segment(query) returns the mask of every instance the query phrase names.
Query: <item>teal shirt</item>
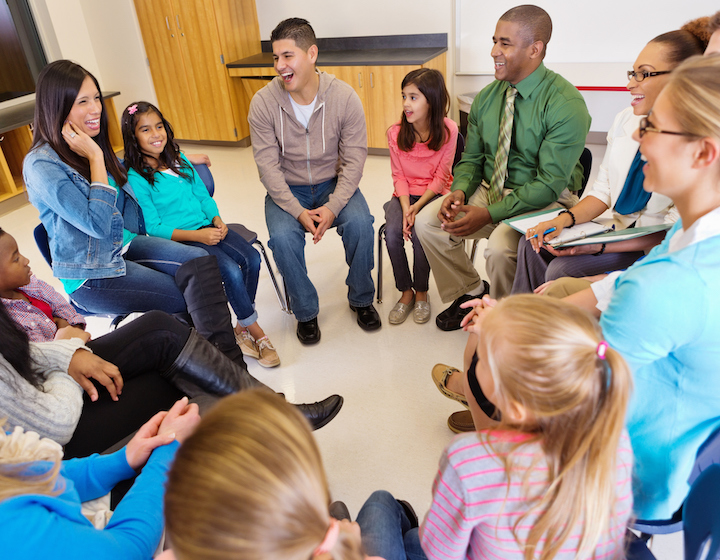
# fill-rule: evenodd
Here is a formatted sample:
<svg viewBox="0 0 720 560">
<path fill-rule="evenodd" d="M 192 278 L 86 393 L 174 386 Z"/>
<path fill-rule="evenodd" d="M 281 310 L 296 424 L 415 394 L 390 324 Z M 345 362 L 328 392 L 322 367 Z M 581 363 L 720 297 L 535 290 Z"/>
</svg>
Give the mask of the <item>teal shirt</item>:
<svg viewBox="0 0 720 560">
<path fill-rule="evenodd" d="M 63 279 L 59 279 L 62 284 L 65 291 L 68 295 L 77 290 L 87 279 Z M 126 229 L 123 229 L 123 248 L 127 247 L 138 234 L 131 232 Z M 119 190 L 119 188 L 110 174 L 108 180 L 109 185 Z"/>
<path fill-rule="evenodd" d="M 515 112 L 511 145 L 508 163 L 508 177 L 503 187 L 513 190 L 500 201 L 487 207 L 495 224 L 504 219 L 545 207 L 557 200 L 564 189 L 580 190 L 583 172 L 579 159 L 584 148 L 591 121 L 584 99 L 577 89 L 561 76 L 549 70 L 542 63 L 533 73 L 515 86 L 519 92 L 515 102 Z M 489 184 L 492 176 L 501 120 L 504 112 L 506 91 L 510 84 L 505 81 L 496 81 L 486 87 L 475 97 L 469 115 L 467 144 L 460 163 L 455 167 L 452 190 L 463 190 L 467 201 L 483 180 Z"/>
<path fill-rule="evenodd" d="M 128 173 L 128 181 L 136 195 L 143 213 L 146 229 L 149 235 L 170 239 L 174 230 L 196 230 L 211 223 L 213 218 L 220 215 L 217 205 L 210 196 L 206 187 L 186 158 L 180 155 L 190 167 L 193 176 L 189 181 L 180 176 L 175 176 L 157 171 L 154 176 L 155 180 L 153 186 L 132 168 Z"/>
</svg>

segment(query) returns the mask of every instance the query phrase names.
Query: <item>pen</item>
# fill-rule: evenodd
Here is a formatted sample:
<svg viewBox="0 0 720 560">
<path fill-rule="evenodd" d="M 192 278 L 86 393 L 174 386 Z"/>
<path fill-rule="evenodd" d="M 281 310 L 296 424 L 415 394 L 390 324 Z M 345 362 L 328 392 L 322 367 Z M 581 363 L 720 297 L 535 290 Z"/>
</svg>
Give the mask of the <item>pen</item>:
<svg viewBox="0 0 720 560">
<path fill-rule="evenodd" d="M 544 232 L 543 236 L 553 232 L 556 230 L 556 227 L 552 227 Z M 533 239 L 538 237 L 538 234 L 534 234 L 531 238 L 528 239 Z"/>
</svg>

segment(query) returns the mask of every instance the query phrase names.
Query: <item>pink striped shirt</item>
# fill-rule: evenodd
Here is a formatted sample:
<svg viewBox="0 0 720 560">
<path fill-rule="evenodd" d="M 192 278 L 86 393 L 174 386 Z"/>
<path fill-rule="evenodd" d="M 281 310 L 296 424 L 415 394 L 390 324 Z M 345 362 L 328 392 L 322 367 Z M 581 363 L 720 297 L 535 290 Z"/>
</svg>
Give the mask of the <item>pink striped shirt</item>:
<svg viewBox="0 0 720 560">
<path fill-rule="evenodd" d="M 420 196 L 429 189 L 439 195 L 448 193 L 453 180 L 452 169 L 457 143 L 458 128 L 455 122 L 446 117 L 444 121 L 447 128 L 450 132 L 450 136 L 443 146 L 437 152 L 429 149 L 426 144 L 416 142 L 411 152 L 405 152 L 399 149 L 397 142 L 400 127 L 399 123 L 389 127 L 387 134 L 394 188 L 394 196 Z"/>
<path fill-rule="evenodd" d="M 433 488 L 433 502 L 420 530 L 421 545 L 429 560 L 523 560 L 523 553 L 512 532 L 518 517 L 527 511 L 528 505 L 522 483 L 526 469 L 542 451 L 538 443 L 523 444 L 514 455 L 518 473 L 511 481 L 509 487 L 503 464 L 498 455 L 508 452 L 512 445 L 522 441 L 523 437 L 510 432 L 482 431 L 462 435 L 454 439 L 442 456 Z M 609 533 L 602 536 L 596 548 L 588 557 L 597 560 L 625 559 L 623 547 L 626 523 L 632 508 L 631 476 L 633 457 L 627 433 L 622 434 L 617 455 L 616 499 Z M 541 495 L 548 486 L 547 467 L 542 460 L 531 473 L 529 490 L 532 495 Z M 581 529 L 579 525 L 557 555 L 556 560 L 575 560 Z M 518 536 L 523 543 L 537 516 L 533 514 L 527 517 L 518 528 Z M 492 448 L 485 443 L 492 442 Z"/>
</svg>

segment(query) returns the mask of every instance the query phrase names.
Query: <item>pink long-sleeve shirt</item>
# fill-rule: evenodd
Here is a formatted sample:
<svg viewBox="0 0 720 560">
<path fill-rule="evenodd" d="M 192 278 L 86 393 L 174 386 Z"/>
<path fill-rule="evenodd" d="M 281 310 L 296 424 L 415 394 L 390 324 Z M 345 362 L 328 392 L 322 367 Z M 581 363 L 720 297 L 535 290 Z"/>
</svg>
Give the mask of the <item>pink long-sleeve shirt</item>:
<svg viewBox="0 0 720 560">
<path fill-rule="evenodd" d="M 416 143 L 410 152 L 401 151 L 396 143 L 400 127 L 399 122 L 389 128 L 387 134 L 394 187 L 394 196 L 421 196 L 428 188 L 440 196 L 448 193 L 453 180 L 452 167 L 456 149 L 458 128 L 455 122 L 446 117 L 444 121 L 447 128 L 450 132 L 449 137 L 443 146 L 437 151 L 430 150 L 426 144 Z"/>
<path fill-rule="evenodd" d="M 522 484 L 525 469 L 542 450 L 538 443 L 523 444 L 516 452 L 517 478 L 512 478 L 509 487 L 504 465 L 499 456 L 508 452 L 512 446 L 526 438 L 516 432 L 484 431 L 462 435 L 453 440 L 442 456 L 433 489 L 433 502 L 420 530 L 421 545 L 429 560 L 523 560 L 523 553 L 512 532 L 515 522 L 529 507 Z M 587 556 L 596 560 L 617 560 L 625 558 L 623 547 L 626 523 L 632 509 L 631 473 L 633 462 L 633 455 L 627 434 L 623 433 L 618 446 L 616 466 L 616 499 L 612 509 L 609 533 L 603 534 L 595 549 Z M 548 487 L 547 468 L 542 461 L 535 468 L 530 479 L 530 491 L 535 495 L 544 493 Z M 556 557 L 558 560 L 575 559 L 581 527 L 577 526 Z M 523 542 L 538 515 L 530 514 L 518 529 L 518 537 Z"/>
</svg>

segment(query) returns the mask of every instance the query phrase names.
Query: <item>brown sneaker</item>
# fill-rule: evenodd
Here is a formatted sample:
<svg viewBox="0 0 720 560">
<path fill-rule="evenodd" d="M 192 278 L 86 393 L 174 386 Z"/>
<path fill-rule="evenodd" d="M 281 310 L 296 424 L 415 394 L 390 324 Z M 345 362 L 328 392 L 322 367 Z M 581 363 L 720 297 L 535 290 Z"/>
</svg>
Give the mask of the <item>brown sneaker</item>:
<svg viewBox="0 0 720 560">
<path fill-rule="evenodd" d="M 260 356 L 260 352 L 256 343 L 250 333 L 244 330 L 239 333 L 235 332 L 236 342 L 242 351 L 244 356 L 258 359 Z"/>
<path fill-rule="evenodd" d="M 456 433 L 473 432 L 475 428 L 473 420 L 470 411 L 465 410 L 451 414 L 448 419 L 448 426 L 450 430 Z"/>
<path fill-rule="evenodd" d="M 258 349 L 259 355 L 258 363 L 262 366 L 268 368 L 276 367 L 281 363 L 278 355 L 272 344 L 269 340 L 267 336 L 266 336 L 254 341 Z"/>
</svg>

